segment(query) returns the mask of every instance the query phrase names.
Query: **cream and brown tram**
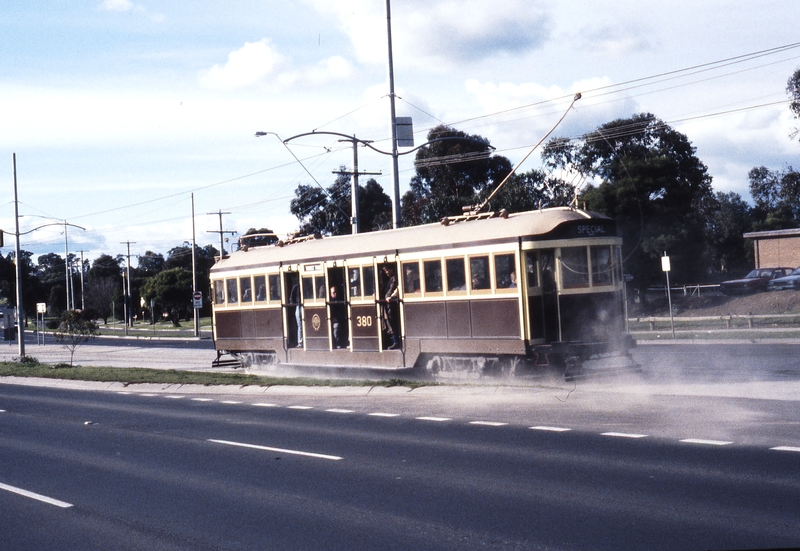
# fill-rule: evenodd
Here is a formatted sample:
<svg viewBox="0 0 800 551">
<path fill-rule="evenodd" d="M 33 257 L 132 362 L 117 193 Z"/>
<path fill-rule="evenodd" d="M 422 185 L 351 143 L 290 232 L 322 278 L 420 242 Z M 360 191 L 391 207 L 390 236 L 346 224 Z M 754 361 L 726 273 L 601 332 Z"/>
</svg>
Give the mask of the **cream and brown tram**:
<svg viewBox="0 0 800 551">
<path fill-rule="evenodd" d="M 211 270 L 214 340 L 219 359 L 228 354 L 243 365 L 333 366 L 411 370 L 442 376 L 457 371 L 481 375 L 537 373 L 550 367 L 573 377 L 595 358 L 613 367 L 631 365 L 628 350 L 632 343 L 627 334 L 620 239 L 613 220 L 600 214 L 566 207 L 512 214 L 483 215 L 470 219 L 355 235 L 303 239 L 261 247 L 240 246 L 239 250 L 219 260 Z"/>
</svg>

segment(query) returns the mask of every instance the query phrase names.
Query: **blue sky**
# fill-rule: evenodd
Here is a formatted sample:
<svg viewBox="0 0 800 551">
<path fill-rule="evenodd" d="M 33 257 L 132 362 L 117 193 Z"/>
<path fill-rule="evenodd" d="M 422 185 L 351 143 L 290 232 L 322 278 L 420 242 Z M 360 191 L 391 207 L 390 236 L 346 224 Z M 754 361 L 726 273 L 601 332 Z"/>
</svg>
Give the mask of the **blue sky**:
<svg viewBox="0 0 800 551">
<path fill-rule="evenodd" d="M 87 229 L 69 231 L 70 251 L 83 250 L 88 257 L 125 252 L 124 240 L 133 242 L 131 253 L 162 252 L 191 239 L 190 194 L 194 192 L 198 243 L 217 243 L 218 218 L 207 213 L 224 210 L 223 229 L 244 232 L 251 227 L 269 227 L 283 234 L 297 227 L 288 210 L 296 185 L 312 181 L 275 136 L 254 138 L 255 131 L 272 131 L 284 138 L 316 129 L 358 135 L 388 149 L 389 125 L 385 0 L 300 0 L 295 2 L 134 0 L 6 1 L 0 5 L 0 154 L 8 168 L 0 172 L 0 228 L 13 232 L 12 153 L 16 153 L 22 232 L 59 218 Z M 798 166 L 799 145 L 787 136 L 797 124 L 786 106 L 785 82 L 800 64 L 800 47 L 622 86 L 613 85 L 797 43 L 800 5 L 790 0 L 749 3 L 735 1 L 651 1 L 395 0 L 391 8 L 398 116 L 412 116 L 419 144 L 429 128 L 443 122 L 487 138 L 515 164 L 562 114 L 573 92 L 585 93 L 556 134 L 575 137 L 613 119 L 649 111 L 687 135 L 710 170 L 716 191 L 735 191 L 747 198 L 747 172 L 754 166 Z M 290 146 L 321 185 L 329 186 L 339 165 L 352 166 L 352 149 L 329 136 L 296 140 Z M 23 236 L 23 249 L 63 254 L 64 240 L 57 227 L 46 227 Z M 363 150 L 359 153 L 359 169 L 383 172 L 377 179 L 391 196 L 390 158 Z M 411 155 L 401 158 L 401 193 L 414 172 Z M 536 154 L 521 169 L 539 167 Z"/>
</svg>

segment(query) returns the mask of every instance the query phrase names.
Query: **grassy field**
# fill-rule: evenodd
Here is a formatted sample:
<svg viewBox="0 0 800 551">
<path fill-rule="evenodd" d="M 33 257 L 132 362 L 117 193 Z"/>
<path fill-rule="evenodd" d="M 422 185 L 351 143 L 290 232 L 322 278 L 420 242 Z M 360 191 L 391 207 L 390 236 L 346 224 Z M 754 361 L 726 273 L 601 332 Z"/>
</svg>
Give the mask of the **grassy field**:
<svg viewBox="0 0 800 551">
<path fill-rule="evenodd" d="M 377 381 L 367 380 L 298 378 L 262 376 L 239 373 L 219 373 L 138 368 L 88 367 L 77 366 L 71 367 L 67 364 L 47 365 L 30 358 L 17 362 L 0 362 L 0 376 L 35 377 L 68 380 L 115 382 L 126 384 L 148 383 L 186 385 L 217 385 L 258 386 L 264 387 L 278 385 L 320 387 L 362 386 L 367 387 L 379 386 L 386 387 L 404 386 L 413 388 L 435 384 L 397 379 Z"/>
</svg>

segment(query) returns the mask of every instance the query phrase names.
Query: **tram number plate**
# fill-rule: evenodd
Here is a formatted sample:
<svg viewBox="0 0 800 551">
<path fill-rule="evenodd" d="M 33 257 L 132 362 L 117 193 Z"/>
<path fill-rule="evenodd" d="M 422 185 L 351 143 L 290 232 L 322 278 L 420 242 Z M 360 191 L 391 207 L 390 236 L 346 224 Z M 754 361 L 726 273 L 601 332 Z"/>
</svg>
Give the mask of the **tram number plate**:
<svg viewBox="0 0 800 551">
<path fill-rule="evenodd" d="M 373 327 L 373 316 L 366 315 L 356 316 L 356 327 Z"/>
</svg>

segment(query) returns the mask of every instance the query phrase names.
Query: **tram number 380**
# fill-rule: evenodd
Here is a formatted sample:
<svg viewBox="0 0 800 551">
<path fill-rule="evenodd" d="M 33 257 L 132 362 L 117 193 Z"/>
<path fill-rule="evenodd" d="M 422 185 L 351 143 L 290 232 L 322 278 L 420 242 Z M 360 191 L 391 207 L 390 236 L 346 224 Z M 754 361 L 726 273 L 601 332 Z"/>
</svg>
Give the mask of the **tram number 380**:
<svg viewBox="0 0 800 551">
<path fill-rule="evenodd" d="M 357 327 L 372 327 L 373 323 L 373 316 L 357 316 L 355 321 Z"/>
</svg>

